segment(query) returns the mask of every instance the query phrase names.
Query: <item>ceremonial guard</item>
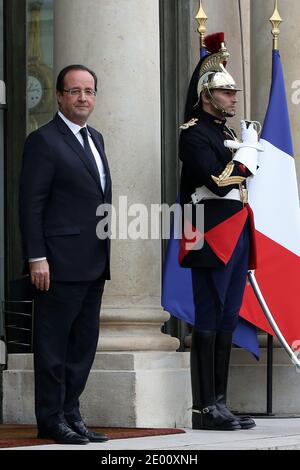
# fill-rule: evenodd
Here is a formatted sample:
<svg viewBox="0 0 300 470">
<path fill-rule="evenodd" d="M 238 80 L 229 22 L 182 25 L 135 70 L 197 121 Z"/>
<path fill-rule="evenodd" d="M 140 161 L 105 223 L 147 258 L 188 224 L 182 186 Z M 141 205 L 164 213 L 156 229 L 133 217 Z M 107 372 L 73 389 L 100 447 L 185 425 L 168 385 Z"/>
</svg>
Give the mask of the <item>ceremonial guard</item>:
<svg viewBox="0 0 300 470">
<path fill-rule="evenodd" d="M 227 119 L 235 116 L 238 89 L 234 80 L 225 68 L 229 57 L 224 40 L 224 32 L 206 37 L 207 55 L 201 59 L 195 70 L 190 83 L 187 99 L 185 117 L 186 123 L 182 127 L 179 146 L 179 155 L 182 162 L 181 184 L 180 193 L 182 206 L 191 205 L 195 208 L 201 203 L 204 211 L 204 228 L 193 227 L 195 234 L 195 246 L 191 247 L 191 241 L 182 236 L 180 254 L 180 263 L 183 268 L 191 268 L 196 319 L 192 335 L 191 360 L 191 369 L 193 404 L 192 422 L 194 429 L 225 430 L 248 429 L 255 426 L 255 422 L 249 417 L 238 417 L 232 414 L 226 405 L 227 383 L 233 331 L 236 327 L 246 284 L 247 270 L 255 267 L 255 248 L 253 215 L 247 200 L 247 178 L 255 176 L 257 169 L 257 154 L 261 147 L 258 141 L 257 124 L 247 121 L 242 121 L 241 142 L 237 140 L 234 131 L 227 126 Z M 192 221 L 184 218 L 184 229 Z M 201 239 L 201 246 L 197 247 Z"/>
</svg>

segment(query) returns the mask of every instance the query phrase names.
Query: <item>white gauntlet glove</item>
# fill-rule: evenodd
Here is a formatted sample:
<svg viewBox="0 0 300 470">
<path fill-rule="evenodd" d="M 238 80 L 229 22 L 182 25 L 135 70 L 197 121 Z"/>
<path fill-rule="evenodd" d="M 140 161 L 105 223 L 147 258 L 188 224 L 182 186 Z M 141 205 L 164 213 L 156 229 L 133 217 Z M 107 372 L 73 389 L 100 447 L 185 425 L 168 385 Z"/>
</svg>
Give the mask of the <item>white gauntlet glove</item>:
<svg viewBox="0 0 300 470">
<path fill-rule="evenodd" d="M 256 128 L 256 123 L 242 120 L 241 123 L 241 136 L 242 142 L 232 140 L 228 140 L 224 141 L 224 146 L 230 149 L 237 150 L 237 151 L 232 161 L 237 161 L 245 165 L 252 174 L 255 175 L 257 170 L 258 152 L 264 152 L 264 146 L 258 142 L 258 132 Z"/>
</svg>

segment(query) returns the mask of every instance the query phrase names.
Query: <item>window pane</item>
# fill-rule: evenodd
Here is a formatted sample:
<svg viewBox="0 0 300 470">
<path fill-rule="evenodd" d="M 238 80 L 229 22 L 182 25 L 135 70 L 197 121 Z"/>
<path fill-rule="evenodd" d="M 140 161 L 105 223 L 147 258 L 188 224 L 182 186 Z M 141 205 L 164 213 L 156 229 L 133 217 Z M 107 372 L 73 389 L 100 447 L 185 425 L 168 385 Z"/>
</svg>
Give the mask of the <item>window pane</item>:
<svg viewBox="0 0 300 470">
<path fill-rule="evenodd" d="M 4 111 L 0 109 L 0 300 L 4 299 L 4 274 L 5 270 L 4 263 L 4 130 L 4 117 L 3 115 Z M 3 82 L 2 82 L 4 74 L 3 67 L 3 0 L 0 0 L 0 104 L 4 102 L 4 95 L 5 95 Z M 2 312 L 0 312 L 0 337 L 2 337 L 4 333 Z"/>
<path fill-rule="evenodd" d="M 3 133 L 4 121 L 3 110 L 0 110 L 0 299 L 4 299 L 4 150 L 3 152 L 4 146 L 4 137 Z"/>
<path fill-rule="evenodd" d="M 3 0 L 0 0 L 0 80 L 3 80 Z"/>
<path fill-rule="evenodd" d="M 53 118 L 54 106 L 53 59 L 53 0 L 44 0 L 42 3 L 35 0 L 28 0 L 28 42 L 27 65 L 27 75 L 28 85 L 27 96 L 28 118 L 27 127 L 28 133 L 36 129 Z"/>
</svg>

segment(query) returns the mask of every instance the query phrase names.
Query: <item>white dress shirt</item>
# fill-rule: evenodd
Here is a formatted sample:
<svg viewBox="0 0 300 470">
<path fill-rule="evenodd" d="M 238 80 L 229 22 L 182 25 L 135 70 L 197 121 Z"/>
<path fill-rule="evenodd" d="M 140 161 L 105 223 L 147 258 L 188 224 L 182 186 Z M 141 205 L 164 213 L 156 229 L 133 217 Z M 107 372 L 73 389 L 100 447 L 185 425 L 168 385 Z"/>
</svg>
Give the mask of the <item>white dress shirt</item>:
<svg viewBox="0 0 300 470">
<path fill-rule="evenodd" d="M 101 182 L 101 186 L 104 194 L 106 183 L 106 175 L 104 166 L 100 155 L 94 143 L 87 128 L 89 144 L 93 153 L 99 173 Z M 59 111 L 58 114 L 65 123 L 73 133 L 83 147 L 84 147 L 84 144 L 82 136 L 79 131 L 83 128 L 68 119 Z M 28 262 L 34 262 L 46 260 L 44 256 L 43 258 L 30 258 Z M 82 127 L 86 127 L 86 125 Z"/>
<path fill-rule="evenodd" d="M 101 157 L 94 143 L 87 128 L 88 134 L 88 138 L 90 146 L 96 162 L 100 177 L 103 194 L 105 191 L 106 182 L 106 178 L 105 169 Z M 79 141 L 84 148 L 84 144 L 82 136 L 79 132 L 83 128 L 67 119 L 59 110 L 58 114 Z M 86 125 L 82 127 L 88 127 Z"/>
</svg>

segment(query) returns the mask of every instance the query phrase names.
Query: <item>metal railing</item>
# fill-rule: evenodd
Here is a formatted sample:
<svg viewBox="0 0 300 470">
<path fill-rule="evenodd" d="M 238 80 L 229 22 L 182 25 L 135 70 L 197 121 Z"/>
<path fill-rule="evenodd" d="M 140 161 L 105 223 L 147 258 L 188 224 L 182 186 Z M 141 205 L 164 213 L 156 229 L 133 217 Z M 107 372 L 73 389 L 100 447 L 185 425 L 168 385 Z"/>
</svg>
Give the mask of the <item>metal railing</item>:
<svg viewBox="0 0 300 470">
<path fill-rule="evenodd" d="M 33 352 L 33 319 L 34 301 L 9 301 L 5 300 L 1 302 L 4 319 L 5 335 L 5 339 L 8 353 L 28 353 Z"/>
</svg>

